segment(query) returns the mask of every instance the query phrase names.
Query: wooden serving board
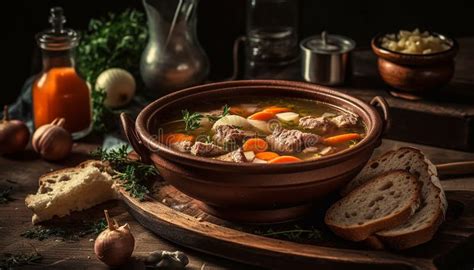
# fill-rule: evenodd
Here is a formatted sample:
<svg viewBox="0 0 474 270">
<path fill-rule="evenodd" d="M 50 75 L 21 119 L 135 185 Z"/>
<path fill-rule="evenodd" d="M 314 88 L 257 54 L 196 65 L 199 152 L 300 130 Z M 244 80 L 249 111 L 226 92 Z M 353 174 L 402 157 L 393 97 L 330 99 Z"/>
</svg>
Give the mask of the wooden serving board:
<svg viewBox="0 0 474 270">
<path fill-rule="evenodd" d="M 121 195 L 131 214 L 145 227 L 164 238 L 186 247 L 214 255 L 249 264 L 275 269 L 286 269 L 290 268 L 301 269 L 344 269 L 348 267 L 355 269 L 451 269 L 474 253 L 474 191 L 448 191 L 449 208 L 446 221 L 442 226 L 433 240 L 420 246 L 404 251 L 375 251 L 359 244 L 342 240 L 334 235 L 322 224 L 323 216 L 330 202 L 315 209 L 313 216 L 297 222 L 272 225 L 248 225 L 231 223 L 209 215 L 200 210 L 197 202 L 164 182 L 157 181 L 152 188 L 151 196 L 146 200 L 141 202 L 131 197 L 124 191 Z M 305 234 L 291 241 L 287 238 L 295 237 L 295 234 L 275 235 L 275 232 L 293 230 L 297 227 L 303 229 L 315 229 L 321 233 L 322 237 Z"/>
</svg>

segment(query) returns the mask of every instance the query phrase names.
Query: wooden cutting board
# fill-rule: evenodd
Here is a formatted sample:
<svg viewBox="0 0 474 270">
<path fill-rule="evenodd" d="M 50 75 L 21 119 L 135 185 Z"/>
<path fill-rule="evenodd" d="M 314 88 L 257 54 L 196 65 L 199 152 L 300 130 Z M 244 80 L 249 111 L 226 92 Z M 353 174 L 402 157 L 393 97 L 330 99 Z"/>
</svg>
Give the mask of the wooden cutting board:
<svg viewBox="0 0 474 270">
<path fill-rule="evenodd" d="M 164 182 L 157 181 L 152 188 L 151 196 L 146 200 L 141 202 L 129 196 L 124 190 L 121 195 L 131 214 L 145 227 L 164 238 L 186 247 L 217 256 L 254 265 L 275 269 L 316 269 L 344 269 L 348 267 L 356 269 L 451 269 L 474 253 L 474 191 L 447 191 L 449 207 L 446 220 L 433 240 L 420 246 L 403 251 L 377 251 L 369 249 L 363 245 L 342 240 L 331 233 L 322 223 L 324 214 L 331 201 L 326 205 L 320 205 L 315 208 L 314 215 L 297 222 L 272 225 L 253 225 L 237 224 L 222 220 L 202 212 L 198 207 L 199 203 Z M 314 232 L 300 235 L 290 231 L 302 229 Z"/>
</svg>

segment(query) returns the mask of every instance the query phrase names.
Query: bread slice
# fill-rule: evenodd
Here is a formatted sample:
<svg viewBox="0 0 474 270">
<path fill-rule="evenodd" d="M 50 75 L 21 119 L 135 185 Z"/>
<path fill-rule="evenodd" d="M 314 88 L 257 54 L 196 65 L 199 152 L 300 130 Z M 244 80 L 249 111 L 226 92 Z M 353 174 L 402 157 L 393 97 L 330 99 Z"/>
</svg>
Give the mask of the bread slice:
<svg viewBox="0 0 474 270">
<path fill-rule="evenodd" d="M 380 157 L 370 162 L 361 172 L 342 192 L 346 193 L 359 185 L 380 174 L 393 170 L 403 169 L 419 176 L 419 180 L 422 184 L 422 200 L 420 208 L 417 211 L 407 222 L 396 227 L 378 232 L 373 236 L 379 239 L 371 239 L 367 242 L 373 247 L 378 248 L 383 244 L 395 249 L 406 249 L 429 241 L 433 236 L 440 225 L 444 220 L 447 208 L 447 201 L 445 195 L 438 177 L 436 168 L 424 155 L 420 150 L 414 148 L 404 147 L 397 150 L 388 152 Z"/>
<path fill-rule="evenodd" d="M 360 241 L 364 240 L 373 234 L 381 230 L 394 227 L 406 222 L 419 206 L 421 195 L 421 186 L 416 176 L 402 170 L 398 170 L 381 175 L 366 183 L 356 188 L 346 196 L 331 206 L 326 213 L 325 222 L 333 232 L 343 238 L 354 241 Z"/>
<path fill-rule="evenodd" d="M 89 208 L 105 201 L 116 198 L 116 193 L 114 189 L 114 183 L 110 171 L 106 165 L 99 161 L 88 161 L 80 164 L 76 167 L 63 169 L 46 174 L 40 177 L 39 184 L 39 188 L 36 194 L 31 194 L 26 197 L 25 202 L 27 207 L 34 212 L 32 219 L 33 224 L 48 220 L 55 216 L 60 217 L 68 215 L 73 211 L 78 211 Z"/>
</svg>

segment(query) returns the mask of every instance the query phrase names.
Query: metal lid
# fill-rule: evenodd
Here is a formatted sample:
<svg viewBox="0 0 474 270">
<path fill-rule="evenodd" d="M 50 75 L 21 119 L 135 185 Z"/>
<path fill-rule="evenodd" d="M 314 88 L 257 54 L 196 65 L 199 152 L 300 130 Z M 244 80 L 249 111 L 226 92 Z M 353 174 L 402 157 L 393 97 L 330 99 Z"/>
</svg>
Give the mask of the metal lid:
<svg viewBox="0 0 474 270">
<path fill-rule="evenodd" d="M 303 50 L 308 50 L 315 53 L 326 54 L 334 54 L 345 53 L 350 51 L 354 49 L 356 44 L 353 40 L 347 37 L 338 35 L 329 35 L 325 30 L 319 35 L 315 36 L 311 36 L 301 41 L 300 46 Z"/>
<path fill-rule="evenodd" d="M 36 35 L 37 42 L 40 48 L 47 50 L 65 50 L 70 49 L 77 46 L 80 38 L 80 35 L 75 31 L 71 29 L 62 28 L 66 21 L 66 19 L 63 14 L 63 9 L 60 7 L 54 7 L 50 9 L 50 14 L 49 21 L 53 28 L 41 32 Z"/>
</svg>

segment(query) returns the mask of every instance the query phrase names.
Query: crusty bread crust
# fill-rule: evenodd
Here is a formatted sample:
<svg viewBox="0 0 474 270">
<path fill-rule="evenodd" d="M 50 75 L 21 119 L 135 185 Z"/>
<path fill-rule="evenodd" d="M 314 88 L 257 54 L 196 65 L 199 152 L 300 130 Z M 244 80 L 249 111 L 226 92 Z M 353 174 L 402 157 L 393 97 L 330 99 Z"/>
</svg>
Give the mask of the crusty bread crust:
<svg viewBox="0 0 474 270">
<path fill-rule="evenodd" d="M 376 237 L 388 246 L 393 249 L 401 250 L 409 248 L 414 247 L 427 242 L 431 240 L 437 231 L 439 226 L 443 223 L 444 218 L 442 213 L 439 213 L 434 223 L 430 226 L 420 230 L 409 232 L 411 233 L 402 234 L 394 236 L 385 236 L 376 234 L 375 238 Z"/>
<path fill-rule="evenodd" d="M 430 225 L 421 229 L 402 234 L 394 235 L 385 234 L 381 233 L 377 233 L 374 237 L 377 237 L 381 241 L 391 248 L 399 250 L 410 248 L 424 243 L 430 241 L 438 230 L 439 226 L 444 222 L 445 216 L 441 205 L 437 208 L 438 210 Z M 438 187 L 435 188 L 439 189 Z"/>
<path fill-rule="evenodd" d="M 383 159 L 389 158 L 398 152 L 410 151 L 415 153 L 426 165 L 430 179 L 428 184 L 432 184 L 438 192 L 439 197 L 437 210 L 430 220 L 431 220 L 431 225 L 406 233 L 402 233 L 397 235 L 385 233 L 382 231 L 370 237 L 366 243 L 370 246 L 377 249 L 381 248 L 385 243 L 385 245 L 394 249 L 404 249 L 416 246 L 431 240 L 437 230 L 444 220 L 447 209 L 447 200 L 438 177 L 437 176 L 437 171 L 435 165 L 429 160 L 426 157 L 419 149 L 408 147 L 403 147 L 396 150 L 390 151 L 375 159 L 369 162 L 367 166 L 368 167 L 375 162 L 382 162 Z M 341 193 L 347 192 L 354 187 L 354 183 L 350 183 Z M 424 200 L 427 198 L 421 198 Z"/>
<path fill-rule="evenodd" d="M 381 230 L 394 227 L 404 223 L 414 214 L 418 207 L 421 199 L 421 184 L 417 179 L 417 177 L 402 170 L 396 170 L 384 173 L 371 180 L 366 182 L 352 191 L 345 197 L 331 206 L 326 213 L 325 220 L 326 225 L 337 235 L 345 239 L 353 241 L 361 241 L 366 239 L 373 234 Z M 368 222 L 362 225 L 349 227 L 344 227 L 332 222 L 330 218 L 329 218 L 332 212 L 354 196 L 356 196 L 363 190 L 373 182 L 392 174 L 397 174 L 397 173 L 410 176 L 414 182 L 415 187 L 415 191 L 410 199 L 410 202 L 405 205 L 407 206 L 397 213 L 393 213 L 381 219 Z"/>
<path fill-rule="evenodd" d="M 101 163 L 101 161 L 97 160 L 88 160 L 81 163 L 74 167 L 70 167 L 57 170 L 44 174 L 39 177 L 39 186 L 44 185 L 45 180 L 55 175 L 69 173 L 77 171 L 79 169 L 85 168 L 86 167 L 90 164 L 95 163 Z"/>
</svg>

